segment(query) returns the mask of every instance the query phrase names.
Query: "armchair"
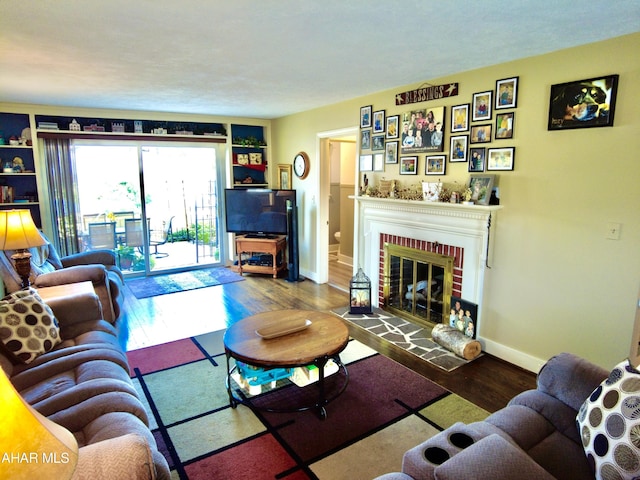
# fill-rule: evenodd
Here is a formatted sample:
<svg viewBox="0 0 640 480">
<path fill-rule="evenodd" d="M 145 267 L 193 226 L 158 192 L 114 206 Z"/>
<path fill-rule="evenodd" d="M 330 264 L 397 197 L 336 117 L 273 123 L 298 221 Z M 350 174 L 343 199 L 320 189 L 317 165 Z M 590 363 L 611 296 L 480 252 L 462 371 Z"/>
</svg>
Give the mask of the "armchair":
<svg viewBox="0 0 640 480">
<path fill-rule="evenodd" d="M 55 248 L 44 234 L 41 234 L 47 243 L 43 246 L 30 249 L 31 255 L 31 271 L 30 282 L 35 288 L 52 286 L 87 281 L 91 281 L 102 305 L 104 319 L 115 325 L 120 316 L 123 299 L 124 278 L 116 263 L 116 258 L 114 252 L 107 250 L 97 250 L 80 253 L 60 258 Z M 11 257 L 14 251 L 0 251 L 0 274 L 7 294 L 21 289 L 21 280 L 15 270 Z"/>
</svg>

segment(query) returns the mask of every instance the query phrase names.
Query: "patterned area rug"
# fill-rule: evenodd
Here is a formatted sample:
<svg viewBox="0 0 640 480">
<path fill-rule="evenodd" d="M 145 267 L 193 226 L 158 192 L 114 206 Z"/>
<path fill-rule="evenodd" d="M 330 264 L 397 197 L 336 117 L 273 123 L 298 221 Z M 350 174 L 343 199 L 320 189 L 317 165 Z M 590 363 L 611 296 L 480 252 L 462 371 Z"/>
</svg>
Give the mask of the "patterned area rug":
<svg viewBox="0 0 640 480">
<path fill-rule="evenodd" d="M 288 480 L 373 478 L 384 473 L 400 470 L 404 452 L 458 421 L 471 422 L 486 418 L 487 412 L 412 371 L 353 340 L 341 356 L 349 371 L 349 383 L 345 391 L 326 407 L 327 418 L 322 421 L 314 411 L 291 413 L 270 413 L 243 405 L 230 408 L 225 384 L 226 364 L 222 340 L 223 330 L 191 338 L 128 352 L 132 375 L 141 398 L 145 399 L 155 437 L 172 470 L 172 478 L 199 480 L 214 479 L 254 480 L 279 478 Z M 315 386 L 301 388 L 283 379 L 276 387 L 252 397 L 252 402 L 281 402 L 283 398 L 295 399 L 297 394 Z M 339 372 L 326 380 L 338 379 Z"/>
<path fill-rule="evenodd" d="M 373 308 L 371 314 L 349 314 L 349 307 L 343 307 L 332 311 L 345 320 L 385 340 L 398 346 L 437 367 L 450 372 L 469 362 L 433 341 L 431 337 L 431 330 L 422 327 L 409 321 L 392 315 L 379 308 Z"/>
<path fill-rule="evenodd" d="M 244 280 L 242 276 L 234 272 L 227 268 L 220 267 L 218 268 L 204 269 L 165 275 L 161 275 L 129 280 L 128 279 L 127 284 L 136 298 L 141 299 L 155 296 L 183 291 L 196 289 Z"/>
</svg>

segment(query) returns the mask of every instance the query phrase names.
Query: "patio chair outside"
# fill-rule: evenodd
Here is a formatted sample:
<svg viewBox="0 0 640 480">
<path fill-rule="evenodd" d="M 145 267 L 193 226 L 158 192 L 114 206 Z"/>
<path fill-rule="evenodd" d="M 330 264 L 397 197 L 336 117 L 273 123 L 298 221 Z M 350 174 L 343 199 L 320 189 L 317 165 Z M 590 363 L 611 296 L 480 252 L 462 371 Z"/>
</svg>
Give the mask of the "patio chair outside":
<svg viewBox="0 0 640 480">
<path fill-rule="evenodd" d="M 101 222 L 99 223 L 89 223 L 89 237 L 88 248 L 92 250 L 103 249 L 114 250 L 116 247 L 116 222 Z"/>
<path fill-rule="evenodd" d="M 140 247 L 144 246 L 144 235 L 142 219 L 141 218 L 133 219 L 128 218 L 124 220 L 124 227 L 125 231 L 124 242 L 127 246 L 132 247 Z"/>
<path fill-rule="evenodd" d="M 158 246 L 164 245 L 167 241 L 171 232 L 173 216 L 168 219 L 169 220 L 164 220 L 159 229 L 150 229 L 150 241 L 149 243 L 151 247 L 154 247 L 154 251 L 150 253 L 158 258 L 163 258 L 168 256 L 170 254 L 163 252 L 158 252 Z"/>
</svg>

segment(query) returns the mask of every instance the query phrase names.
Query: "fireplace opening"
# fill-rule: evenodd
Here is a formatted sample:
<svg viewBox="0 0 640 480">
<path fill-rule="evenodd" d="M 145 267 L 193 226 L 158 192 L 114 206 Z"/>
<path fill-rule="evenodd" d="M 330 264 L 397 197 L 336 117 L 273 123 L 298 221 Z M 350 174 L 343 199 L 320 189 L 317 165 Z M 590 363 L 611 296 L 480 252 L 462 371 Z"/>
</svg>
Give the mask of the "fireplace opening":
<svg viewBox="0 0 640 480">
<path fill-rule="evenodd" d="M 449 317 L 450 304 L 453 287 L 454 257 L 390 243 L 384 243 L 384 257 L 383 308 L 388 311 L 429 328 Z"/>
</svg>

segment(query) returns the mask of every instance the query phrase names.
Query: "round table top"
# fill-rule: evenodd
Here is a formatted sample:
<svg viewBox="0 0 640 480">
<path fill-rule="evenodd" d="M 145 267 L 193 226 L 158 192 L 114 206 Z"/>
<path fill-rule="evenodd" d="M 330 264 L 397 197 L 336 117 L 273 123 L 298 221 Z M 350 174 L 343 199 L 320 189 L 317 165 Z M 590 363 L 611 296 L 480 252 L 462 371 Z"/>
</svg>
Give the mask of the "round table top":
<svg viewBox="0 0 640 480">
<path fill-rule="evenodd" d="M 260 367 L 288 367 L 308 365 L 323 357 L 336 355 L 346 347 L 349 336 L 348 330 L 342 319 L 332 314 L 314 311 L 290 309 L 265 312 L 242 319 L 229 327 L 224 336 L 225 349 L 235 359 Z M 278 334 L 278 332 L 294 331 L 292 333 Z"/>
</svg>

